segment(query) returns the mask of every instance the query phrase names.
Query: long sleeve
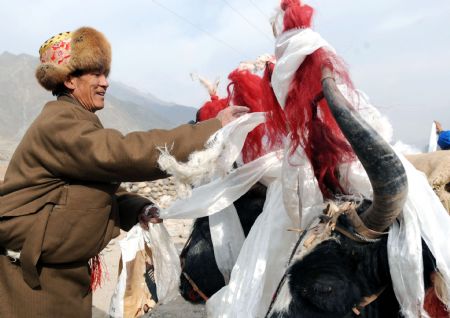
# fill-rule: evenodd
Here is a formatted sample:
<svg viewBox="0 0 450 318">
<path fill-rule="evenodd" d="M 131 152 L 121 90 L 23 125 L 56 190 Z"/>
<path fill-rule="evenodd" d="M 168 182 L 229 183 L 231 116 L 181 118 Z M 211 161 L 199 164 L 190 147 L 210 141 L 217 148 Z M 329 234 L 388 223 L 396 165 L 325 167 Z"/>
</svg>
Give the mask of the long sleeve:
<svg viewBox="0 0 450 318">
<path fill-rule="evenodd" d="M 145 132 L 135 132 L 123 135 L 117 130 L 103 128 L 100 123 L 88 118 L 80 118 L 76 108 L 72 106 L 72 111 L 62 111 L 40 121 L 42 133 L 36 135 L 35 146 L 45 149 L 44 153 L 40 150 L 43 157 L 42 164 L 53 174 L 64 178 L 88 181 L 113 182 L 152 180 L 166 176 L 158 169 L 157 162 L 160 147 L 168 147 L 176 158 L 182 161 L 186 160 L 191 152 L 202 149 L 208 137 L 221 127 L 220 121 L 214 119 L 194 125 L 183 125 L 171 130 L 156 129 Z"/>
</svg>

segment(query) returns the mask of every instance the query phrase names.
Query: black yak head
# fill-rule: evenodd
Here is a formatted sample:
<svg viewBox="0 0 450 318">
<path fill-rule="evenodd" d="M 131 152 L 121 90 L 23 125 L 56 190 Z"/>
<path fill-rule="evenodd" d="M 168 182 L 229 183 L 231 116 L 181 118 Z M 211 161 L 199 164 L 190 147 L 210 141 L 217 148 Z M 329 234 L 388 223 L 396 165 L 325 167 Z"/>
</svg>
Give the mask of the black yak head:
<svg viewBox="0 0 450 318">
<path fill-rule="evenodd" d="M 368 243 L 357 242 L 339 233 L 333 233 L 330 239 L 323 242 L 314 247 L 312 251 L 299 260 L 295 261 L 287 271 L 287 284 L 292 300 L 288 308 L 284 310 L 288 317 L 331 317 L 335 318 L 351 316 L 354 310 L 362 310 L 357 306 L 363 302 L 364 297 L 370 296 L 391 288 L 386 245 L 388 239 L 384 238 L 376 242 Z M 398 305 L 394 303 L 383 309 L 383 312 L 398 313 Z M 378 317 L 390 317 L 390 315 L 378 315 Z M 387 306 L 384 302 L 383 306 Z"/>
<path fill-rule="evenodd" d="M 269 317 L 274 318 L 300 317 L 305 318 L 341 318 L 345 317 L 378 318 L 402 317 L 399 313 L 400 309 L 393 290 L 389 269 L 389 265 L 387 253 L 387 237 L 383 237 L 375 242 L 358 242 L 338 232 L 333 232 L 331 237 L 315 246 L 312 250 L 292 264 L 288 269 L 286 277 L 285 291 L 280 293 L 279 297 L 285 297 L 284 301 L 280 299 L 281 306 L 276 304 Z M 436 265 L 435 260 L 426 244 L 422 240 L 422 247 L 424 271 L 423 276 L 426 290 L 431 286 L 431 273 L 435 271 Z"/>
<path fill-rule="evenodd" d="M 288 274 L 289 280 L 289 287 L 293 297 L 296 301 L 298 309 L 311 314 L 315 311 L 332 313 L 334 317 L 342 316 L 350 312 L 353 306 L 361 299 L 364 294 L 365 284 L 355 275 L 358 269 L 357 262 L 349 258 L 346 250 L 342 248 L 338 242 L 330 240 L 316 247 L 314 251 L 299 262 L 295 262 L 289 270 Z"/>
<path fill-rule="evenodd" d="M 182 268 L 183 272 L 180 277 L 180 294 L 187 300 L 193 303 L 202 303 L 225 285 L 224 277 L 219 270 L 215 259 L 212 241 L 209 226 L 209 221 L 208 217 L 196 219 L 192 230 L 190 240 L 188 241 L 181 254 Z M 257 183 L 245 194 L 234 203 L 236 209 L 245 235 L 247 235 L 256 219 L 262 211 L 265 202 L 266 188 L 263 184 Z M 200 292 L 196 291 L 195 288 L 199 288 Z"/>
<path fill-rule="evenodd" d="M 303 251 L 286 271 L 286 280 L 271 311 L 271 318 L 282 317 L 329 318 L 352 317 L 360 313 L 362 317 L 398 317 L 398 305 L 392 290 L 387 253 L 387 237 L 383 234 L 396 219 L 402 211 L 408 191 L 406 172 L 400 160 L 390 146 L 359 115 L 342 95 L 334 82 L 332 71 L 324 66 L 322 83 L 323 94 L 336 121 L 367 173 L 373 190 L 373 202 L 364 201 L 358 208 L 347 208 L 331 217 L 325 212 L 320 224 L 328 226 L 328 231 L 322 232 L 322 236 L 309 246 L 299 246 Z M 373 302 L 365 308 L 369 299 Z"/>
</svg>

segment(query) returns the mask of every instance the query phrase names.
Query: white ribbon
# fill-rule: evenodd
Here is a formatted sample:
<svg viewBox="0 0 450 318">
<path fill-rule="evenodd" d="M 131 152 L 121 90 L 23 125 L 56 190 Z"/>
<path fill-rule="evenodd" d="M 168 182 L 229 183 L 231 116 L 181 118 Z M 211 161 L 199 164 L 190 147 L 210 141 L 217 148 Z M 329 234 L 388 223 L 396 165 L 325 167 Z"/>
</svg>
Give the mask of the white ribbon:
<svg viewBox="0 0 450 318">
<path fill-rule="evenodd" d="M 261 112 L 256 113 L 249 113 L 242 116 L 228 124 L 219 130 L 208 139 L 204 150 L 198 151 L 191 154 L 187 162 L 183 163 L 177 161 L 170 153 L 170 149 L 163 149 L 159 158 L 158 163 L 161 169 L 174 176 L 177 181 L 187 184 L 198 186 L 214 179 L 222 177 L 232 169 L 232 166 L 240 154 L 248 133 L 260 124 L 265 122 L 265 114 Z"/>
<path fill-rule="evenodd" d="M 218 267 L 224 278 L 225 284 L 228 284 L 232 269 L 235 264 L 245 239 L 244 232 L 234 204 L 231 205 L 217 213 L 209 216 L 209 225 L 214 252 L 214 256 Z"/>
<path fill-rule="evenodd" d="M 271 81 L 274 92 L 280 105 L 284 109 L 287 95 L 289 91 L 290 85 L 297 70 L 307 56 L 322 47 L 326 47 L 330 50 L 334 52 L 334 49 L 319 34 L 308 28 L 303 29 L 296 29 L 285 32 L 278 36 L 276 40 L 275 55 L 277 62 L 275 65 Z"/>
<path fill-rule="evenodd" d="M 206 303 L 208 317 L 217 318 L 229 318 L 244 317 L 248 318 L 263 317 L 269 305 L 274 292 L 285 270 L 292 244 L 296 241 L 296 234 L 286 230 L 294 225 L 284 209 L 282 198 L 282 190 L 280 178 L 272 180 L 268 187 L 265 206 L 262 214 L 258 217 L 245 241 L 231 275 L 230 283 L 213 295 Z"/>
<path fill-rule="evenodd" d="M 194 189 L 190 197 L 188 198 L 176 200 L 169 208 L 160 211 L 160 218 L 184 219 L 189 218 L 193 219 L 212 215 L 231 205 L 236 200 L 245 193 L 267 172 L 275 165 L 277 165 L 282 159 L 282 152 L 272 152 L 233 171 L 223 178 L 215 180 L 209 183 Z"/>
<path fill-rule="evenodd" d="M 418 317 L 419 313 L 425 317 L 426 315 L 422 308 L 424 299 L 424 289 L 421 237 L 425 242 L 436 260 L 437 268 L 442 275 L 448 293 L 450 289 L 450 250 L 448 243 L 450 224 L 450 217 L 440 201 L 428 183 L 425 175 L 413 167 L 402 155 L 398 154 L 401 159 L 406 171 L 408 179 L 408 195 L 400 221 L 400 226 L 395 225 L 390 228 L 388 246 L 388 252 L 391 275 L 396 296 L 401 306 L 402 313 L 407 317 Z M 445 304 L 450 308 L 450 302 Z"/>
</svg>

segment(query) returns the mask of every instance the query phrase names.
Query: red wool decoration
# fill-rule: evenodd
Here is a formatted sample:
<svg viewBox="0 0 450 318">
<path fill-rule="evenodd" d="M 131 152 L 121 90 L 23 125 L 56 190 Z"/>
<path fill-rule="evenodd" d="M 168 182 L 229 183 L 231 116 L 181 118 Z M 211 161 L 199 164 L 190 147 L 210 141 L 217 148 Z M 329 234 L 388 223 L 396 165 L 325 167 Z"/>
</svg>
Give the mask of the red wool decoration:
<svg viewBox="0 0 450 318">
<path fill-rule="evenodd" d="M 250 108 L 250 112 L 263 112 L 261 79 L 260 77 L 246 70 L 234 70 L 228 77 L 231 82 L 228 87 L 228 91 L 233 86 L 233 92 L 229 94 L 234 105 L 246 106 Z M 248 134 L 242 151 L 243 161 L 246 163 L 251 161 L 259 157 L 264 154 L 264 149 L 262 144 L 262 140 L 265 133 L 265 129 L 264 124 L 260 124 L 252 131 Z"/>
<path fill-rule="evenodd" d="M 425 296 L 424 305 L 423 307 L 430 316 L 432 318 L 445 318 L 450 317 L 450 312 L 446 311 L 445 306 L 439 299 L 436 294 L 434 287 L 430 287 L 427 291 Z"/>
<path fill-rule="evenodd" d="M 268 147 L 270 149 L 278 149 L 282 148 L 285 136 L 287 136 L 288 132 L 286 117 L 282 109 L 277 100 L 271 85 L 271 80 L 273 71 L 275 64 L 268 62 L 266 65 L 261 83 L 261 89 L 263 98 L 262 101 L 263 109 L 266 113 L 266 124 Z"/>
<path fill-rule="evenodd" d="M 220 99 L 216 95 L 211 96 L 211 100 L 203 105 L 199 110 L 197 114 L 197 121 L 202 121 L 216 117 L 217 113 L 219 112 L 230 104 L 249 107 L 251 112 L 260 112 L 265 110 L 263 103 L 263 95 L 262 78 L 246 70 L 241 70 L 237 69 L 229 74 L 229 78 L 230 82 L 227 88 L 228 97 Z M 263 155 L 264 149 L 262 142 L 265 131 L 265 125 L 261 124 L 248 134 L 242 152 L 244 162 L 249 162 Z M 270 93 L 274 99 L 274 95 L 270 88 Z"/>
<path fill-rule="evenodd" d="M 307 57 L 296 72 L 286 100 L 285 111 L 286 119 L 289 129 L 293 152 L 300 145 L 304 150 L 312 165 L 321 190 L 324 196 L 328 198 L 343 191 L 339 183 L 336 169 L 338 165 L 353 160 L 354 154 L 350 146 L 347 142 L 332 115 L 325 99 L 319 99 L 322 93 L 321 76 L 322 67 L 326 65 L 333 70 L 335 77 L 352 89 L 352 84 L 344 63 L 333 53 L 323 48 L 317 50 Z M 284 21 L 285 32 L 291 29 L 310 27 L 314 10 L 309 6 L 303 5 L 297 0 L 283 0 L 281 6 L 285 10 Z"/>
<path fill-rule="evenodd" d="M 92 258 L 89 260 L 90 276 L 91 274 L 90 289 L 91 291 L 95 291 L 98 287 L 101 287 L 102 283 L 102 273 L 103 275 L 101 260 L 100 255 L 97 255 Z"/>
<path fill-rule="evenodd" d="M 284 19 L 284 31 L 297 28 L 307 28 L 311 27 L 312 17 L 314 13 L 314 9 L 308 5 L 301 5 L 301 2 L 297 0 L 283 0 L 281 3 L 281 9 L 285 12 Z"/>
<path fill-rule="evenodd" d="M 197 113 L 197 119 L 196 117 L 197 122 L 207 120 L 216 117 L 218 113 L 226 107 L 228 106 L 228 98 L 220 99 L 215 95 L 211 96 L 211 101 L 206 102 L 199 110 Z"/>
</svg>

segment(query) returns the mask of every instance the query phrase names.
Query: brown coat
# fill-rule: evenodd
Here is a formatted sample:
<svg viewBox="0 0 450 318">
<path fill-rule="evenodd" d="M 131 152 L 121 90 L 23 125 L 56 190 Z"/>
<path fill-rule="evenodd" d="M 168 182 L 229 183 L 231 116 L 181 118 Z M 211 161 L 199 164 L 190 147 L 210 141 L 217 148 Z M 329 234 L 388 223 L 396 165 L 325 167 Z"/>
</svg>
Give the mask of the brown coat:
<svg viewBox="0 0 450 318">
<path fill-rule="evenodd" d="M 104 129 L 97 116 L 87 111 L 71 98 L 64 96 L 46 104 L 41 113 L 32 124 L 14 153 L 0 189 L 0 250 L 4 248 L 21 252 L 20 262 L 13 263 L 6 255 L 0 255 L 0 317 L 90 317 L 92 297 L 89 287 L 90 278 L 87 260 L 98 254 L 119 231 L 119 226 L 126 230 L 137 222 L 137 214 L 149 201 L 144 198 L 118 190 L 120 182 L 129 181 L 154 180 L 165 176 L 157 167 L 158 147 L 170 146 L 177 160 L 185 160 L 192 151 L 201 149 L 209 136 L 221 127 L 220 122 L 216 119 L 193 125 L 183 125 L 172 130 L 155 130 L 131 133 L 125 136 L 113 129 Z"/>
</svg>

